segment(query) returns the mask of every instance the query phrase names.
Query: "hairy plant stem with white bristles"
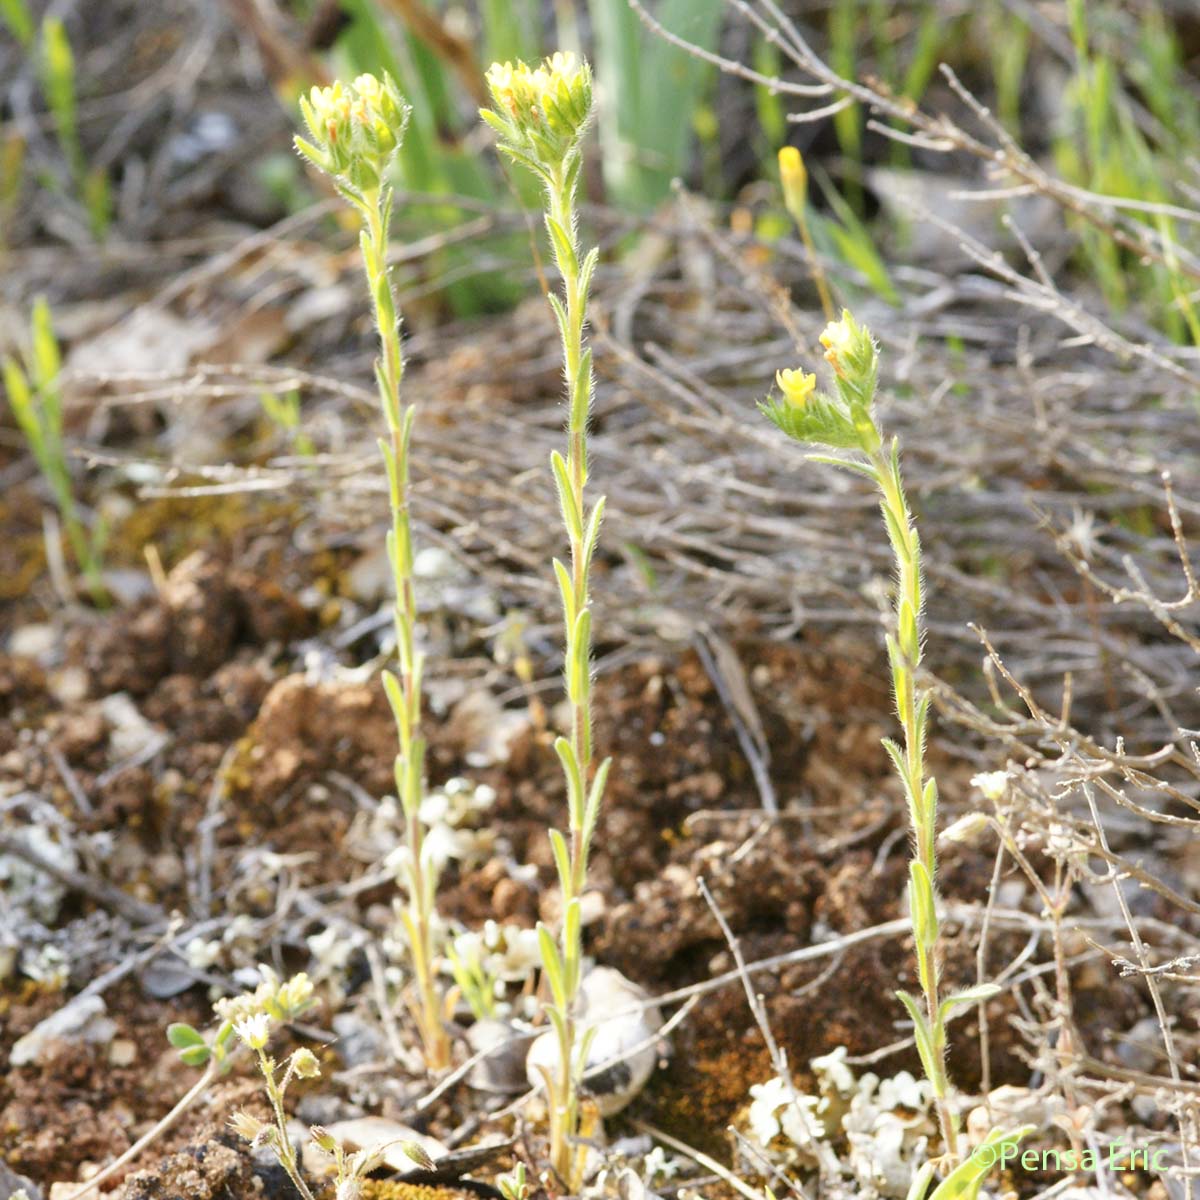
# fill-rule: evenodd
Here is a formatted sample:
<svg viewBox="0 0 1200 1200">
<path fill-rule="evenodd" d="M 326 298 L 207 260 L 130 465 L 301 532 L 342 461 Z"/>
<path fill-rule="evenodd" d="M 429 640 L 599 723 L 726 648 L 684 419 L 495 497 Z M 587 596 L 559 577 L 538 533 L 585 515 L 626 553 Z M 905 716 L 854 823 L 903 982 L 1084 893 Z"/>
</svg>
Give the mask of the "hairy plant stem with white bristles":
<svg viewBox="0 0 1200 1200">
<path fill-rule="evenodd" d="M 443 1019 L 443 1001 L 437 978 L 433 935 L 437 873 L 424 851 L 425 831 L 420 812 L 424 791 L 425 741 L 421 732 L 423 658 L 416 641 L 418 614 L 413 578 L 414 557 L 409 504 L 409 454 L 415 411 L 401 399 L 404 364 L 398 318 L 387 259 L 390 223 L 394 194 L 386 172 L 403 139 L 408 110 L 392 79 L 362 75 L 351 84 L 314 89 L 301 103 L 312 141 L 295 139 L 301 154 L 333 177 L 339 193 L 361 214 L 360 249 L 381 347 L 375 370 L 386 435 L 378 441 L 386 467 L 391 523 L 386 544 L 395 588 L 394 621 L 400 674 L 384 672 L 384 684 L 397 726 L 399 752 L 394 763 L 396 787 L 405 820 L 406 840 L 402 862 L 407 899 L 400 915 L 409 945 L 416 994 L 410 1001 L 428 1068 L 439 1071 L 450 1064 L 450 1043 Z"/>
<path fill-rule="evenodd" d="M 558 939 L 542 924 L 538 929 L 543 968 L 553 1001 L 546 1009 L 557 1036 L 558 1068 L 546 1081 L 550 1112 L 551 1158 L 555 1171 L 572 1191 L 580 1187 L 584 1151 L 578 1144 L 581 1120 L 580 1090 L 591 1035 L 579 1027 L 578 1001 L 583 959 L 581 901 L 586 885 L 587 863 L 610 761 L 595 765 L 592 737 L 591 678 L 592 643 L 589 575 L 604 511 L 603 497 L 587 508 L 588 430 L 593 388 L 591 351 L 584 344 L 588 294 L 599 251 L 582 254 L 577 228 L 576 197 L 582 162 L 580 142 L 591 114 L 591 74 L 586 64 L 577 64 L 571 55 L 557 54 L 533 71 L 523 64 L 494 65 L 487 77 L 495 108 L 480 113 L 500 136 L 500 149 L 536 175 L 544 186 L 546 228 L 562 284 L 562 296 L 549 295 L 561 338 L 567 411 L 567 454 L 552 453 L 551 466 L 569 544 L 570 566 L 556 559 L 553 564 L 563 609 L 565 636 L 565 682 L 571 717 L 569 734 L 554 743 L 565 773 L 568 802 L 568 833 L 549 831 L 562 895 L 563 915 Z"/>
</svg>

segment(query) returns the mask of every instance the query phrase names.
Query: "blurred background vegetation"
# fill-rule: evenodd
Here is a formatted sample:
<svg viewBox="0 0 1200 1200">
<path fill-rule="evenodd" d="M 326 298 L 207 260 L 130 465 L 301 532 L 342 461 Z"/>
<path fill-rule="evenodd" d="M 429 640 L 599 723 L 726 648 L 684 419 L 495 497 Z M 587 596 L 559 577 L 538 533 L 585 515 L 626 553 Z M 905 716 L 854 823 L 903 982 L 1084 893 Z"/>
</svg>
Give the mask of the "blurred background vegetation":
<svg viewBox="0 0 1200 1200">
<path fill-rule="evenodd" d="M 722 71 L 650 31 L 626 0 L 225 0 L 222 7 L 258 49 L 283 113 L 290 116 L 300 89 L 333 76 L 388 69 L 414 104 L 401 166 L 404 186 L 424 201 L 405 214 L 398 236 L 420 237 L 453 227 L 466 213 L 531 204 L 528 181 L 509 175 L 492 154 L 475 112 L 483 97 L 482 73 L 492 60 L 535 59 L 561 46 L 590 56 L 602 96 L 589 198 L 629 214 L 649 214 L 669 198 L 674 180 L 734 208 L 736 220 L 768 240 L 792 228 L 778 198 L 776 152 L 786 143 L 800 147 L 809 167 L 812 232 L 819 251 L 852 267 L 877 295 L 894 302 L 897 294 L 883 261 L 911 244 L 912 231 L 891 195 L 921 186 L 923 172 L 947 173 L 947 161 L 880 135 L 858 103 L 812 124 L 793 121 L 787 98 L 768 85 Z M 1072 185 L 1112 196 L 1164 204 L 1197 194 L 1200 145 L 1200 14 L 1189 0 L 757 0 L 650 0 L 647 7 L 665 28 L 703 52 L 750 67 L 759 78 L 795 78 L 779 47 L 747 18 L 752 7 L 781 12 L 833 69 L 933 111 L 957 105 L 937 67 L 947 62 L 1027 152 Z M 40 12 L 31 0 L 0 0 L 7 41 L 0 62 L 10 81 L 29 80 L 25 102 L 57 154 L 33 156 L 18 102 L 10 100 L 0 148 L 0 231 L 6 232 L 39 189 L 78 209 L 81 224 L 97 242 L 110 236 L 122 164 L 105 160 L 104 73 L 89 69 L 102 51 L 107 17 L 95 0 Z M 1178 342 L 1200 343 L 1200 327 L 1190 286 L 1172 262 L 1147 264 L 1093 227 L 1075 228 L 1072 262 L 1093 281 L 1116 313 L 1144 301 L 1154 325 Z M 508 230 L 486 248 L 444 249 L 445 301 L 453 315 L 467 316 L 509 307 L 521 292 L 504 265 L 529 249 L 527 236 Z M 259 182 L 282 214 L 312 203 L 313 187 L 281 140 L 255 161 Z M 1140 217 L 1166 239 L 1187 243 L 1177 218 L 1157 211 Z"/>
</svg>

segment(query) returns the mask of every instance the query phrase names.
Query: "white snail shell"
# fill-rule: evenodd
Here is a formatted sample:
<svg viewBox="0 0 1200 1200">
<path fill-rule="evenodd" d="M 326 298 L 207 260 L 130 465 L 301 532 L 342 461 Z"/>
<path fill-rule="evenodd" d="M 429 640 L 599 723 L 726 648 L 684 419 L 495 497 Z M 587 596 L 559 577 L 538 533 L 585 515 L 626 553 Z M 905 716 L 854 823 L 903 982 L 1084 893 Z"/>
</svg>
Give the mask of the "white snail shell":
<svg viewBox="0 0 1200 1200">
<path fill-rule="evenodd" d="M 648 1000 L 648 994 L 614 968 L 594 967 L 582 980 L 580 987 L 579 1022 L 583 1028 L 596 1027 L 584 1072 L 607 1063 L 603 1070 L 585 1078 L 585 1088 L 596 1103 L 602 1117 L 612 1116 L 626 1107 L 644 1087 L 655 1067 L 659 1054 L 657 1034 L 663 1023 L 658 1007 L 637 1008 Z M 545 1085 L 540 1067 L 556 1078 L 560 1063 L 557 1035 L 551 1029 L 534 1040 L 526 1057 L 526 1072 L 530 1083 L 539 1089 Z"/>
</svg>

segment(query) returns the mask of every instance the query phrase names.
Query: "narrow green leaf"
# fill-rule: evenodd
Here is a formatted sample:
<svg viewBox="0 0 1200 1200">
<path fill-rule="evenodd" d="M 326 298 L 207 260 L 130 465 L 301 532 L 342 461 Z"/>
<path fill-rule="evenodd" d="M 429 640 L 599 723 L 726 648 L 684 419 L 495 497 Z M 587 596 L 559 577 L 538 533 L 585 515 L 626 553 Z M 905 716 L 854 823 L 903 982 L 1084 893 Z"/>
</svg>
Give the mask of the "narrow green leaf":
<svg viewBox="0 0 1200 1200">
<path fill-rule="evenodd" d="M 922 797 L 922 815 L 924 827 L 931 830 L 935 828 L 938 808 L 938 792 L 936 780 L 932 777 L 925 782 Z"/>
<path fill-rule="evenodd" d="M 907 544 L 906 527 L 902 515 L 895 513 L 889 504 L 883 502 L 880 507 L 884 517 L 890 539 L 894 548 L 899 556 L 907 557 Z"/>
<path fill-rule="evenodd" d="M 570 629 L 574 624 L 575 614 L 574 586 L 568 568 L 556 557 L 553 561 L 553 566 L 558 584 L 564 613 L 565 627 Z"/>
<path fill-rule="evenodd" d="M 569 535 L 575 540 L 583 541 L 583 523 L 568 471 L 567 465 L 561 454 L 555 449 L 550 457 L 559 496 L 561 512 Z"/>
<path fill-rule="evenodd" d="M 585 703 L 589 691 L 591 663 L 590 626 L 590 611 L 584 607 L 577 615 L 571 639 L 571 661 L 569 665 L 569 691 L 572 701 L 577 704 Z"/>
<path fill-rule="evenodd" d="M 936 945 L 938 934 L 938 921 L 932 882 L 926 868 L 922 862 L 914 859 L 910 861 L 910 876 L 909 887 L 911 912 L 915 936 L 920 944 L 929 949 Z"/>
<path fill-rule="evenodd" d="M 830 455 L 816 454 L 809 454 L 804 457 L 809 461 L 844 469 L 861 475 L 877 483 L 878 479 L 877 473 L 870 465 L 858 462 L 854 460 Z"/>
<path fill-rule="evenodd" d="M 1008 1151 L 1034 1131 L 1035 1126 L 1027 1125 L 1010 1132 L 994 1130 L 972 1152 L 932 1193 L 930 1200 L 976 1200 L 983 1181 L 994 1166 L 1012 1161 Z"/>
<path fill-rule="evenodd" d="M 568 316 L 566 310 L 558 296 L 550 291 L 548 298 L 556 319 L 564 349 L 568 346 L 570 339 Z"/>
<path fill-rule="evenodd" d="M 595 1023 L 587 1026 L 579 1037 L 575 1052 L 575 1062 L 574 1071 L 577 1079 L 582 1080 L 586 1077 L 586 1070 L 592 1046 L 599 1028 Z"/>
<path fill-rule="evenodd" d="M 919 746 L 924 746 L 927 734 L 927 722 L 930 703 L 930 698 L 927 694 L 922 696 L 917 705 L 914 729 L 914 743 Z"/>
<path fill-rule="evenodd" d="M 554 999 L 560 1009 L 565 1009 L 566 997 L 564 982 L 563 964 L 560 953 L 549 930 L 544 924 L 539 922 L 537 929 L 540 952 L 544 971 Z"/>
<path fill-rule="evenodd" d="M 545 219 L 550 235 L 559 269 L 566 278 L 575 279 L 579 273 L 579 265 L 569 232 L 548 213 Z"/>
<path fill-rule="evenodd" d="M 896 994 L 906 1009 L 913 1022 L 916 1046 L 927 1078 L 931 1080 L 936 1079 L 940 1073 L 940 1065 L 934 1050 L 933 1040 L 926 1016 L 916 999 L 904 991 L 897 991 Z"/>
<path fill-rule="evenodd" d="M 906 1200 L 924 1200 L 935 1170 L 933 1163 L 927 1161 L 921 1165 L 913 1179 L 906 1195 Z"/>
<path fill-rule="evenodd" d="M 956 1007 L 981 1003 L 1001 993 L 1003 989 L 994 983 L 987 983 L 952 994 L 941 1001 L 939 1011 L 940 1020 L 944 1021 Z"/>
<path fill-rule="evenodd" d="M 583 557 L 585 574 L 590 564 L 597 544 L 606 504 L 606 497 L 599 497 L 590 515 L 584 540 Z"/>
<path fill-rule="evenodd" d="M 568 739 L 560 736 L 555 742 L 555 749 L 563 766 L 568 788 L 568 807 L 571 829 L 578 828 L 582 819 L 584 802 L 584 781 L 574 748 Z"/>
<path fill-rule="evenodd" d="M 557 871 L 561 890 L 564 897 L 569 894 L 571 882 L 571 873 L 570 858 L 566 840 L 559 830 L 551 829 L 548 834 Z"/>
<path fill-rule="evenodd" d="M 594 247 L 585 257 L 580 273 L 579 282 L 579 291 L 582 302 L 586 303 L 590 288 L 592 279 L 599 256 L 599 247 Z"/>
<path fill-rule="evenodd" d="M 593 387 L 592 352 L 590 346 L 582 354 L 571 400 L 572 424 L 577 427 L 582 427 L 586 421 L 591 402 Z"/>
<path fill-rule="evenodd" d="M 611 757 L 603 760 L 596 772 L 589 791 L 583 824 L 583 839 L 585 854 L 590 845 L 598 819 L 600 808 L 612 761 Z"/>
<path fill-rule="evenodd" d="M 309 142 L 298 136 L 294 136 L 293 143 L 295 149 L 321 171 L 325 171 L 327 164 L 324 154 Z"/>
</svg>

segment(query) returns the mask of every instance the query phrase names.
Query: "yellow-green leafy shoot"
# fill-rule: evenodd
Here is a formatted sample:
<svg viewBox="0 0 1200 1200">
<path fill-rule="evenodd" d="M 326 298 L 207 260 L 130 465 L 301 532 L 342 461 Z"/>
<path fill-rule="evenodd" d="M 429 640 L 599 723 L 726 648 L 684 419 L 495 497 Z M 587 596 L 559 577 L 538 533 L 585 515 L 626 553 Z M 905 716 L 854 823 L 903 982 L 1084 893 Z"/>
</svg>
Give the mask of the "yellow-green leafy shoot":
<svg viewBox="0 0 1200 1200">
<path fill-rule="evenodd" d="M 87 213 L 93 236 L 99 241 L 104 240 L 111 218 L 111 198 L 107 174 L 102 167 L 88 168 L 79 134 L 75 59 L 63 22 L 55 17 L 46 17 L 42 26 L 41 80 L 47 103 L 55 120 L 58 139 L 77 191 Z"/>
<path fill-rule="evenodd" d="M 553 562 L 564 618 L 566 691 L 571 713 L 570 730 L 554 743 L 565 774 L 568 804 L 568 831 L 549 831 L 563 899 L 563 917 L 557 939 L 547 927 L 538 926 L 542 962 L 552 1001 L 546 1008 L 558 1039 L 558 1069 L 545 1080 L 549 1100 L 552 1165 L 565 1184 L 575 1191 L 581 1181 L 583 1150 L 578 1144 L 581 1117 L 580 1090 L 589 1037 L 580 1027 L 577 998 L 582 972 L 581 899 L 586 883 L 587 863 L 610 761 L 596 765 L 592 740 L 591 677 L 592 638 L 589 575 L 603 517 L 604 499 L 587 502 L 589 416 L 593 391 L 592 355 L 584 340 L 590 286 L 599 250 L 582 251 L 575 206 L 582 163 L 581 143 L 592 114 L 592 77 L 588 65 L 568 53 L 557 53 L 533 69 L 522 63 L 494 64 L 486 75 L 493 106 L 480 114 L 497 133 L 501 152 L 534 174 L 543 185 L 546 227 L 563 291 L 549 296 L 561 338 L 567 415 L 567 454 L 554 452 L 550 462 L 570 549 L 569 565 L 557 559 Z"/>
<path fill-rule="evenodd" d="M 828 325 L 820 340 L 833 375 L 834 389 L 829 394 L 818 389 L 816 376 L 801 370 L 781 370 L 777 375 L 778 394 L 759 407 L 788 437 L 838 453 L 810 455 L 811 459 L 850 470 L 869 479 L 879 492 L 882 516 L 897 572 L 893 622 L 886 639 L 895 706 L 904 742 L 884 741 L 906 796 L 912 842 L 908 896 L 921 997 L 897 993 L 913 1022 L 918 1053 L 934 1092 L 946 1161 L 952 1165 L 959 1159 L 959 1132 L 947 1063 L 946 1020 L 956 1006 L 984 1002 L 998 990 L 991 984 L 946 996 L 942 992 L 937 885 L 936 835 L 938 796 L 936 780 L 926 771 L 925 750 L 929 725 L 930 696 L 918 680 L 922 653 L 924 588 L 920 540 L 903 485 L 898 439 L 885 440 L 877 419 L 878 348 L 869 331 L 844 310 L 841 319 Z"/>
<path fill-rule="evenodd" d="M 87 527 L 75 499 L 64 439 L 63 410 L 60 380 L 62 360 L 49 306 L 43 297 L 35 302 L 32 314 L 30 347 L 22 362 L 7 356 L 0 365 L 10 407 L 54 500 L 73 555 L 95 605 L 106 608 L 109 598 L 102 576 L 102 559 L 105 531 L 102 523 Z"/>
<path fill-rule="evenodd" d="M 401 397 L 404 368 L 399 322 L 387 258 L 394 190 L 387 174 L 403 139 L 409 108 L 392 79 L 362 74 L 351 83 L 314 89 L 300 102 L 309 138 L 296 137 L 296 147 L 309 162 L 331 176 L 339 193 L 361 215 L 360 250 L 381 344 L 375 371 L 386 436 L 378 440 L 387 475 L 391 522 L 387 544 L 395 591 L 395 626 L 400 672 L 384 672 L 384 685 L 395 719 L 400 749 L 395 762 L 396 786 L 406 823 L 406 852 L 402 875 L 407 897 L 401 917 L 409 947 L 415 987 L 410 1006 L 419 1029 L 427 1065 L 437 1071 L 450 1063 L 450 1044 L 444 1020 L 444 1000 L 437 977 L 434 918 L 437 871 L 425 849 L 426 830 L 419 814 L 425 786 L 421 686 L 424 660 L 416 639 L 418 613 L 413 573 L 414 550 L 409 511 L 409 455 L 415 412 Z"/>
</svg>

